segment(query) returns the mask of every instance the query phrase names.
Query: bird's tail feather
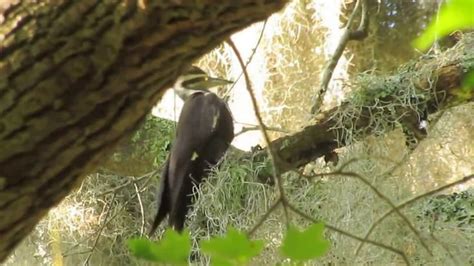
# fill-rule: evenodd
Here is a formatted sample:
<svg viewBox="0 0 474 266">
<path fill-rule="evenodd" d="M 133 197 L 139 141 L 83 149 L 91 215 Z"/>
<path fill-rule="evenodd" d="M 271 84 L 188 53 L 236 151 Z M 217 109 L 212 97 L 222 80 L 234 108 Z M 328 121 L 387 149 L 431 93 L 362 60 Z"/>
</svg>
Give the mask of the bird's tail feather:
<svg viewBox="0 0 474 266">
<path fill-rule="evenodd" d="M 169 193 L 169 189 L 167 184 L 169 163 L 169 157 L 165 164 L 160 181 L 160 185 L 158 193 L 158 209 L 153 223 L 148 234 L 149 236 L 153 235 L 158 227 L 166 216 L 170 211 L 170 204 L 169 200 L 170 198 Z"/>
</svg>

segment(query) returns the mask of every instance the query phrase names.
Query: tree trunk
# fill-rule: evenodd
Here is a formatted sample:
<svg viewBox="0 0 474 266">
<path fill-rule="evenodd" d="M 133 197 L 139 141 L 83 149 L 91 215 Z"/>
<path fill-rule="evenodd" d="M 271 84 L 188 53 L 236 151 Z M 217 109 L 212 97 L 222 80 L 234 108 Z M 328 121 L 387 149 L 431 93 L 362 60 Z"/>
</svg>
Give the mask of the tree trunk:
<svg viewBox="0 0 474 266">
<path fill-rule="evenodd" d="M 213 48 L 231 34 L 257 21 L 264 19 L 284 6 L 286 0 L 196 1 L 110 0 L 106 1 L 88 0 L 60 0 L 54 1 L 2 0 L 0 7 L 0 260 L 4 260 L 12 249 L 31 231 L 44 214 L 68 194 L 72 188 L 106 156 L 111 147 L 135 128 L 161 97 L 163 90 L 172 84 L 183 68 L 201 55 Z"/>
</svg>

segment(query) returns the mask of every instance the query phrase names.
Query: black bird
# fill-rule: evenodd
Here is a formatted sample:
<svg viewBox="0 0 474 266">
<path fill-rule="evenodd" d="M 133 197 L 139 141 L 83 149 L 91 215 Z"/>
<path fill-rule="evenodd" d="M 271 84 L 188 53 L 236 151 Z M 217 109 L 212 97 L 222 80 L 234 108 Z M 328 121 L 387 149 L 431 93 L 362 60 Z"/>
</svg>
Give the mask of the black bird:
<svg viewBox="0 0 474 266">
<path fill-rule="evenodd" d="M 208 175 L 210 169 L 218 163 L 228 148 L 234 136 L 233 118 L 226 103 L 215 94 L 206 90 L 212 87 L 232 83 L 226 80 L 210 77 L 199 68 L 192 66 L 176 81 L 174 88 L 177 93 L 185 102 L 179 118 L 175 140 L 163 169 L 158 194 L 158 211 L 149 234 L 152 235 L 164 218 L 168 215 L 169 225 L 178 231 L 182 231 L 187 213 L 191 204 L 193 186 L 199 185 L 203 178 Z"/>
</svg>

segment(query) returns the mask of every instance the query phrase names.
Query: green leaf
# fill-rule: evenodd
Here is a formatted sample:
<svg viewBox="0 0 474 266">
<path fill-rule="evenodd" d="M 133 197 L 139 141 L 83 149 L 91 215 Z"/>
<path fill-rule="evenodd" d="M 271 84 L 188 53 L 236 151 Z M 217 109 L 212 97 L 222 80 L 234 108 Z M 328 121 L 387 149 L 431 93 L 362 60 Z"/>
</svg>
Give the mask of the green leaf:
<svg viewBox="0 0 474 266">
<path fill-rule="evenodd" d="M 249 263 L 250 259 L 260 254 L 263 248 L 263 241 L 259 240 L 253 241 L 249 240 L 247 236 L 244 233 L 240 232 L 233 228 L 229 228 L 227 234 L 221 237 L 217 237 L 201 241 L 201 251 L 206 254 L 211 256 L 212 265 L 244 265 Z"/>
<path fill-rule="evenodd" d="M 474 70 L 468 73 L 462 82 L 462 87 L 467 89 L 468 90 L 473 90 L 474 86 Z"/>
<path fill-rule="evenodd" d="M 182 234 L 179 233 L 171 229 L 167 229 L 164 234 L 162 239 L 157 243 L 155 243 L 147 239 L 141 238 L 128 240 L 128 244 L 129 248 L 133 255 L 139 258 L 145 259 L 150 261 L 175 265 L 188 265 L 188 259 L 191 249 L 189 230 L 184 230 Z"/>
<path fill-rule="evenodd" d="M 153 261 L 157 262 L 158 258 L 157 254 L 153 251 L 157 248 L 157 244 L 147 239 L 143 238 L 136 238 L 134 239 L 130 239 L 127 241 L 128 247 L 132 254 L 136 257 L 151 261 Z"/>
<path fill-rule="evenodd" d="M 437 38 L 441 38 L 456 30 L 474 27 L 474 0 L 452 0 L 443 5 L 439 12 L 437 19 L 435 18 L 428 26 L 424 33 L 413 42 L 413 45 L 420 50 L 426 50 Z"/>
<path fill-rule="evenodd" d="M 456 96 L 456 102 L 459 103 L 470 101 L 474 98 L 474 71 L 470 71 L 463 80 L 460 88 L 453 89 L 451 93 Z"/>
<path fill-rule="evenodd" d="M 308 260 L 320 257 L 328 251 L 330 244 L 328 240 L 324 239 L 324 223 L 315 223 L 306 230 L 301 232 L 291 225 L 286 233 L 286 234 L 281 247 L 281 251 L 284 256 L 293 260 Z"/>
</svg>

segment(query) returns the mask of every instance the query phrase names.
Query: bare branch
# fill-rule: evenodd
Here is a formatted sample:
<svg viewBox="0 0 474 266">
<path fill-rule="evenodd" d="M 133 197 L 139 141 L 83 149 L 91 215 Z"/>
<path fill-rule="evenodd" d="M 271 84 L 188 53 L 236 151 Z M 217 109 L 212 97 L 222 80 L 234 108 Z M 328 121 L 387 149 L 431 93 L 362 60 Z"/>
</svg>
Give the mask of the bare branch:
<svg viewBox="0 0 474 266">
<path fill-rule="evenodd" d="M 325 224 L 325 227 L 335 232 L 362 242 L 363 243 L 367 243 L 386 249 L 399 255 L 400 255 L 406 264 L 406 265 L 410 265 L 410 264 L 407 257 L 405 253 L 393 247 L 384 244 L 379 242 L 368 239 L 364 239 L 360 237 L 354 235 L 336 227 L 332 226 L 328 224 Z M 321 221 L 319 221 L 306 214 L 290 204 L 288 204 L 288 208 L 302 217 L 314 223 L 317 223 Z"/>
<path fill-rule="evenodd" d="M 422 194 L 411 199 L 406 201 L 403 203 L 397 206 L 393 207 L 388 211 L 381 216 L 380 218 L 375 221 L 369 229 L 364 237 L 364 239 L 368 239 L 375 228 L 386 218 L 391 214 L 398 211 L 403 208 L 408 206 L 417 201 L 421 199 L 429 196 L 457 185 L 465 183 L 474 178 L 474 175 L 468 175 L 461 179 L 451 183 L 445 185 L 438 188 Z M 362 249 L 363 245 L 363 243 L 361 243 L 361 244 L 356 251 L 357 253 Z"/>
<path fill-rule="evenodd" d="M 328 88 L 329 83 L 339 60 L 342 55 L 347 44 L 351 40 L 360 40 L 364 39 L 367 35 L 368 15 L 367 0 L 358 0 L 347 22 L 340 40 L 338 45 L 335 50 L 334 53 L 327 63 L 326 67 L 323 71 L 320 88 L 315 99 L 312 107 L 311 108 L 311 113 L 314 114 L 318 113 L 321 107 Z M 359 26 L 356 31 L 352 31 L 351 28 L 355 18 L 355 16 L 359 9 L 361 9 L 361 21 Z"/>
<path fill-rule="evenodd" d="M 96 234 L 96 238 L 95 239 L 92 247 L 89 251 L 89 253 L 86 259 L 83 264 L 84 265 L 89 265 L 89 261 L 95 249 L 102 234 L 102 232 L 106 225 L 108 224 L 109 220 L 110 219 L 108 219 L 111 212 L 112 206 L 114 203 L 116 193 L 114 193 L 111 200 L 110 199 L 109 207 L 106 213 L 106 215 L 104 219 L 104 222 Z"/>
<path fill-rule="evenodd" d="M 265 19 L 265 20 L 263 23 L 261 31 L 259 37 L 255 46 L 253 49 L 252 53 L 249 57 L 245 65 L 244 69 L 246 70 L 248 66 L 252 60 L 263 38 L 264 33 L 268 20 L 269 19 Z M 231 92 L 237 83 L 244 73 L 244 70 L 242 70 L 242 71 L 236 79 L 230 88 L 224 96 L 224 98 Z"/>
<path fill-rule="evenodd" d="M 252 126 L 247 126 L 243 127 L 241 131 L 235 134 L 235 138 L 236 137 L 249 131 L 260 130 L 260 128 L 258 125 L 254 125 Z M 291 133 L 289 131 L 281 128 L 275 127 L 266 127 L 267 132 L 268 131 L 271 131 L 283 133 L 287 134 Z"/>
<path fill-rule="evenodd" d="M 250 236 L 254 234 L 259 227 L 266 221 L 269 216 L 278 206 L 281 202 L 281 198 L 278 198 L 266 212 L 254 226 L 247 234 Z"/>
<path fill-rule="evenodd" d="M 141 198 L 139 189 L 137 185 L 137 182 L 133 182 L 133 183 L 135 190 L 137 198 L 139 203 L 141 216 L 141 221 L 140 236 L 143 236 L 144 232 L 145 222 L 145 217 L 143 205 Z"/>
<path fill-rule="evenodd" d="M 314 174 L 314 176 L 335 176 L 340 175 L 345 176 L 354 177 L 361 181 L 371 189 L 375 194 L 389 205 L 397 214 L 417 237 L 422 245 L 427 251 L 432 256 L 432 251 L 428 247 L 428 246 L 421 236 L 417 229 L 413 225 L 405 215 L 400 212 L 396 207 L 396 206 L 387 196 L 382 193 L 374 186 L 367 180 L 362 176 L 358 174 L 353 172 L 336 171 L 334 172 L 328 173 Z"/>
<path fill-rule="evenodd" d="M 284 211 L 286 219 L 287 227 L 289 224 L 289 220 L 287 208 L 286 206 L 287 202 L 284 191 L 283 183 L 277 163 L 283 162 L 279 158 L 272 145 L 268 134 L 266 130 L 266 126 L 263 121 L 260 115 L 260 112 L 256 98 L 253 92 L 250 79 L 248 74 L 246 70 L 241 56 L 237 48 L 230 38 L 225 41 L 230 45 L 234 52 L 243 70 L 246 83 L 246 87 L 251 99 L 255 114 L 258 122 L 267 147 L 268 155 L 271 159 L 273 171 L 273 178 L 277 184 L 279 191 L 280 195 L 279 195 Z"/>
</svg>

